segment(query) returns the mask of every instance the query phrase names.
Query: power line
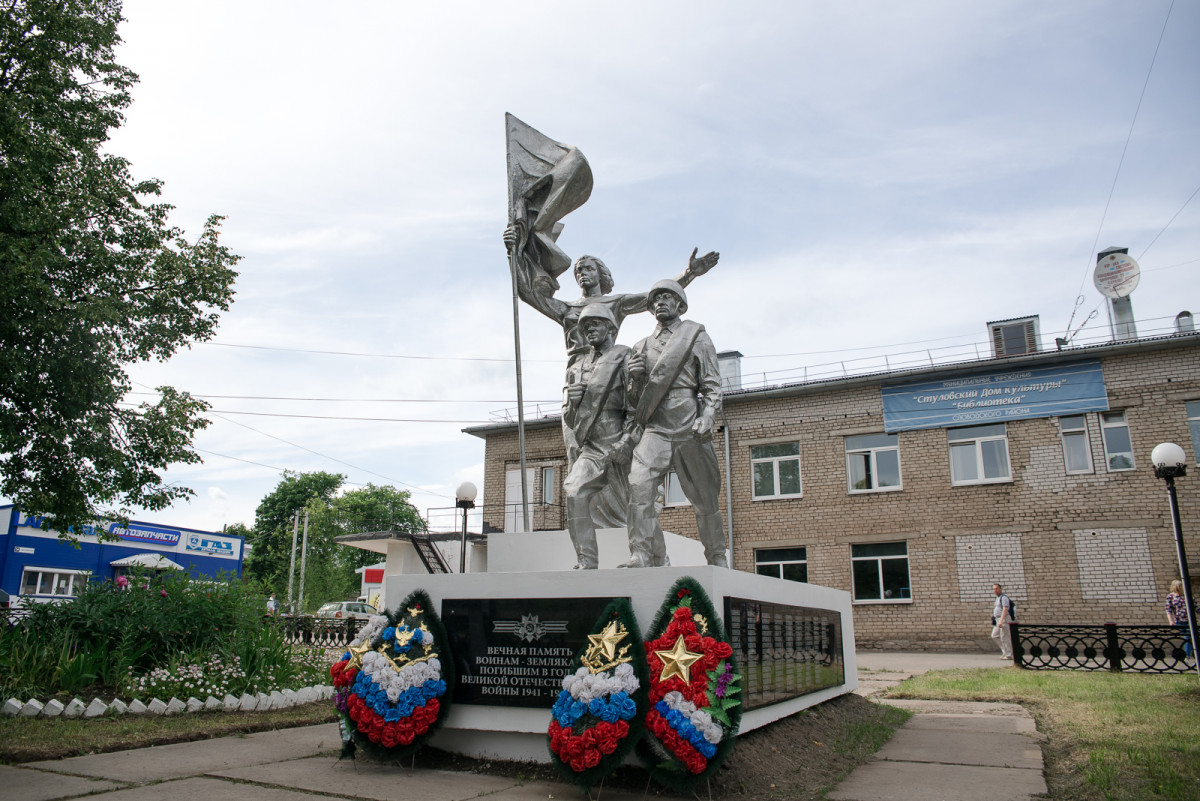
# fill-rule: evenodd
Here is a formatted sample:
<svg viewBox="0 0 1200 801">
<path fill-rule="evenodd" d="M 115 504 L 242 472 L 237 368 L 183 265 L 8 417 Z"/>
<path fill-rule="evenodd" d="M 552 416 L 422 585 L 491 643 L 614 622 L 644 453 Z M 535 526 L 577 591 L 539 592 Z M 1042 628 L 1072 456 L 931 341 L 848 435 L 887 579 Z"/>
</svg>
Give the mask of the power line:
<svg viewBox="0 0 1200 801">
<path fill-rule="evenodd" d="M 403 418 L 391 418 L 321 415 L 245 411 L 237 410 L 219 410 L 209 409 L 206 413 L 215 415 L 222 414 L 286 418 L 311 419 L 373 422 L 418 423 L 437 424 L 435 423 L 476 425 L 485 425 L 488 421 L 478 420 Z M 132 403 L 122 402 L 118 404 L 127 408 L 137 408 Z"/>
<path fill-rule="evenodd" d="M 206 342 L 201 344 L 220 347 L 327 355 L 431 361 L 459 361 L 474 362 L 513 363 L 515 359 L 480 357 L 442 356 L 435 356 L 400 354 L 390 354 L 293 348 L 218 342 Z M 523 359 L 527 362 L 562 363 L 560 359 Z"/>
<path fill-rule="evenodd" d="M 1173 0 L 1167 12 L 1143 85 L 1119 160 L 1105 205 L 1100 220 L 1097 231 L 1079 287 L 1077 295 L 1082 295 L 1088 274 L 1092 269 L 1091 262 L 1092 254 L 1096 253 L 1099 241 L 1124 161 L 1156 61 L 1158 53 L 1165 35 L 1174 4 Z M 1070 330 L 1078 303 L 1070 316 L 1066 329 Z"/>
<path fill-rule="evenodd" d="M 1200 186 L 1198 186 L 1167 223 L 1144 249 L 1139 257 L 1139 261 L 1144 257 L 1146 252 L 1155 244 L 1160 237 L 1197 195 L 1200 191 Z"/>
<path fill-rule="evenodd" d="M 333 398 L 282 396 L 233 395 L 221 394 L 201 394 L 188 392 L 193 398 L 210 399 L 257 400 L 313 402 L 366 403 L 460 403 L 465 404 L 476 403 L 499 404 L 513 403 L 513 399 L 487 400 L 425 399 L 352 398 Z M 160 396 L 161 393 L 150 391 L 130 391 L 128 395 L 149 396 Z M 542 400 L 544 401 L 528 401 L 528 403 L 554 403 L 559 401 Z"/>
<path fill-rule="evenodd" d="M 327 459 L 358 471 L 379 477 L 395 484 L 399 484 L 419 491 L 428 494 L 446 498 L 451 497 L 441 493 L 431 492 L 419 486 L 383 475 L 311 449 L 285 439 L 257 429 L 235 420 L 229 419 L 216 413 L 218 418 L 291 446 L 295 447 L 322 458 Z"/>
</svg>

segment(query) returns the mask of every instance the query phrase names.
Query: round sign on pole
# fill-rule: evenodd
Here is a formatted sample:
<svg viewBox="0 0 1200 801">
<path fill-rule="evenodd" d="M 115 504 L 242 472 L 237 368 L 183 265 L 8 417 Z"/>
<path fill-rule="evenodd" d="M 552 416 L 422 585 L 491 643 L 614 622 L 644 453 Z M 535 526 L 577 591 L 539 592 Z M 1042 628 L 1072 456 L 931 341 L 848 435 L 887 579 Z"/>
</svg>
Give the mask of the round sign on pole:
<svg viewBox="0 0 1200 801">
<path fill-rule="evenodd" d="M 1094 284 L 1098 291 L 1106 297 L 1114 299 L 1128 297 L 1137 286 L 1140 279 L 1140 268 L 1136 260 L 1131 255 L 1120 253 L 1110 253 L 1098 261 L 1094 273 Z"/>
</svg>

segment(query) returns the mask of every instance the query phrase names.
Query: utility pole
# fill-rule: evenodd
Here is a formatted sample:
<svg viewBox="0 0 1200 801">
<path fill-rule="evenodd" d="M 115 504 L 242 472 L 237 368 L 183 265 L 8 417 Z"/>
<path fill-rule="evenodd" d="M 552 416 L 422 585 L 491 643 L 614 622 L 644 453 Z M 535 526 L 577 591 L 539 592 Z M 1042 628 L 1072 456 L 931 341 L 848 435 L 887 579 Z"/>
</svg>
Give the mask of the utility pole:
<svg viewBox="0 0 1200 801">
<path fill-rule="evenodd" d="M 299 610 L 302 615 L 304 606 L 304 593 L 305 573 L 307 542 L 309 522 L 309 514 L 307 508 L 304 513 L 304 520 L 303 541 L 301 553 L 301 562 L 299 588 Z"/>
<path fill-rule="evenodd" d="M 288 605 L 288 611 L 293 614 L 295 613 L 293 601 L 293 580 L 295 568 L 295 562 L 299 521 L 299 514 L 297 511 L 293 516 L 294 523 L 289 568 L 288 589 L 287 593 Z"/>
</svg>

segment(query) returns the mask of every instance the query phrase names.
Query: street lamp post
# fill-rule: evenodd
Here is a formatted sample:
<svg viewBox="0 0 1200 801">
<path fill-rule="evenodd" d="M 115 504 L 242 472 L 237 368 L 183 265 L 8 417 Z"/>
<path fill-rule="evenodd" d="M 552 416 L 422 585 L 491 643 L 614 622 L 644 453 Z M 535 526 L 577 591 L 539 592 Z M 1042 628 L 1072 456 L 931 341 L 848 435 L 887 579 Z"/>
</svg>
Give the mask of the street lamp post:
<svg viewBox="0 0 1200 801">
<path fill-rule="evenodd" d="M 477 488 L 473 483 L 468 481 L 461 484 L 456 491 L 456 506 L 462 510 L 462 537 L 460 553 L 460 573 L 465 573 L 467 542 L 468 510 L 473 509 L 477 495 Z"/>
<path fill-rule="evenodd" d="M 1200 639 L 1197 628 L 1197 618 L 1182 531 L 1176 490 L 1174 481 L 1176 477 L 1186 476 L 1186 454 L 1179 445 L 1172 443 L 1161 443 L 1152 450 L 1151 458 L 1155 476 L 1166 482 L 1171 510 L 1173 527 L 1184 595 L 1184 600 L 1188 615 L 1188 626 L 1193 658 L 1196 662 L 1197 672 L 1200 676 L 1200 654 L 1197 650 Z"/>
</svg>

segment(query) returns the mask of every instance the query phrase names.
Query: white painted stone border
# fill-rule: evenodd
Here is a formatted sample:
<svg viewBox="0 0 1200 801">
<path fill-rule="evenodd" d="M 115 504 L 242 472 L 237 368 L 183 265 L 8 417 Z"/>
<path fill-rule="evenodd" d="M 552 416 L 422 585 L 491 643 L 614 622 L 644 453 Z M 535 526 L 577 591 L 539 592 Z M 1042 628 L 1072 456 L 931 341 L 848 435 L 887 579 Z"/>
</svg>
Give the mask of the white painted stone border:
<svg viewBox="0 0 1200 801">
<path fill-rule="evenodd" d="M 65 704 L 55 699 L 43 704 L 35 699 L 23 702 L 16 698 L 8 698 L 0 708 L 0 713 L 6 716 L 39 717 L 78 717 L 91 718 L 106 715 L 138 714 L 167 715 L 192 713 L 200 711 L 266 711 L 332 699 L 335 689 L 329 685 L 316 685 L 295 691 L 287 690 L 252 696 L 245 694 L 238 698 L 228 694 L 221 700 L 211 696 L 203 700 L 193 697 L 183 700 L 172 697 L 165 702 L 155 697 L 144 703 L 136 698 L 127 704 L 118 698 L 107 704 L 97 697 L 85 705 L 81 699 L 75 698 Z"/>
</svg>

